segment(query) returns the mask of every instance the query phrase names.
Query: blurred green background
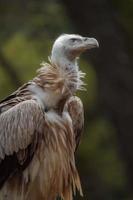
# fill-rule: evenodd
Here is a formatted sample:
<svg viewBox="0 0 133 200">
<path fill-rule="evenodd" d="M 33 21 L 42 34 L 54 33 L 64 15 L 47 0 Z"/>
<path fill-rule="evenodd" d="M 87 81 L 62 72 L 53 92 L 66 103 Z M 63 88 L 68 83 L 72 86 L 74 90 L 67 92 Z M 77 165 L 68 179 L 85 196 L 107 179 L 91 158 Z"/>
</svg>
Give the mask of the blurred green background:
<svg viewBox="0 0 133 200">
<path fill-rule="evenodd" d="M 85 110 L 85 129 L 81 144 L 77 154 L 77 163 L 82 182 L 84 194 L 84 199 L 89 200 L 133 200 L 133 61 L 132 57 L 133 53 L 133 0 L 83 0 L 81 1 L 71 0 L 0 0 L 0 97 L 1 99 L 8 95 L 25 82 L 33 78 L 39 65 L 43 61 L 47 61 L 50 54 L 52 44 L 56 37 L 63 33 L 76 33 L 97 38 L 100 44 L 100 48 L 89 52 L 82 56 L 79 62 L 82 70 L 87 74 L 85 79 L 87 91 L 78 94 L 83 101 Z M 81 199 L 78 195 L 75 199 Z"/>
</svg>

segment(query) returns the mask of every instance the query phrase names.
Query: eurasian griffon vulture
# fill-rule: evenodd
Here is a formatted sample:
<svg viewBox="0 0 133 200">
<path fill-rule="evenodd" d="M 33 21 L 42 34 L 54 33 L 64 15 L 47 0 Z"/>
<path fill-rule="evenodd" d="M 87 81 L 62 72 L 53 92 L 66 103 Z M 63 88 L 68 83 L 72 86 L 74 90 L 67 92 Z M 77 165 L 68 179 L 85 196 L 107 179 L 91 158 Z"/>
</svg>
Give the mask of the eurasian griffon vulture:
<svg viewBox="0 0 133 200">
<path fill-rule="evenodd" d="M 96 39 L 92 38 L 83 37 L 79 35 L 70 34 L 64 34 L 58 37 L 54 43 L 49 63 L 43 63 L 41 68 L 37 72 L 37 76 L 6 98 L 0 102 L 0 200 L 54 200 L 58 197 L 60 197 L 64 200 L 72 200 L 77 188 L 82 196 L 82 192 L 79 176 L 75 164 L 75 151 L 79 143 L 84 121 L 83 106 L 81 100 L 75 96 L 75 91 L 84 89 L 84 82 L 80 79 L 84 78 L 84 73 L 80 71 L 77 62 L 77 57 L 83 52 L 94 47 L 98 47 L 98 43 Z"/>
</svg>

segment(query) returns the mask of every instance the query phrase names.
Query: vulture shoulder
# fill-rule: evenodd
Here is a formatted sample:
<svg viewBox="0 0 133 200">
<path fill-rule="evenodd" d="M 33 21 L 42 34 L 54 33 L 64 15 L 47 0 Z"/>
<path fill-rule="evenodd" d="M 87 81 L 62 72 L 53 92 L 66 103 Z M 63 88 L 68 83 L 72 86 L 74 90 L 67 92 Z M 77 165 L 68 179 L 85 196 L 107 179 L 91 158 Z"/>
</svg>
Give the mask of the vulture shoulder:
<svg viewBox="0 0 133 200">
<path fill-rule="evenodd" d="M 34 154 L 35 149 L 37 145 L 38 138 L 42 128 L 44 121 L 44 116 L 43 112 L 35 100 L 27 100 L 19 103 L 12 107 L 6 111 L 1 113 L 0 116 L 0 187 L 1 187 L 8 177 L 17 170 L 22 169 L 22 170 L 28 165 L 32 158 Z"/>
<path fill-rule="evenodd" d="M 82 135 L 83 130 L 84 126 L 84 111 L 83 104 L 80 98 L 76 96 L 71 96 L 73 97 L 70 97 L 68 101 L 67 101 L 65 105 L 64 110 L 68 110 L 67 111 L 69 114 L 72 120 L 73 128 L 75 136 L 76 144 L 76 149 L 78 148 Z"/>
</svg>

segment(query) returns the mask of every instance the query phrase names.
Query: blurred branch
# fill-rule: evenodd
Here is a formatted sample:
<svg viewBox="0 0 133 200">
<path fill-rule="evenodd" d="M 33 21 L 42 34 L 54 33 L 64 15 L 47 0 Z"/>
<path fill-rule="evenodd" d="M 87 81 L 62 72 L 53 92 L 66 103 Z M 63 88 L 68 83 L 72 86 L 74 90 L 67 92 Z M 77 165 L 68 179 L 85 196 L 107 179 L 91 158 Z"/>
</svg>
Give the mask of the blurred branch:
<svg viewBox="0 0 133 200">
<path fill-rule="evenodd" d="M 11 79 L 12 82 L 15 87 L 17 87 L 21 85 L 21 83 L 22 83 L 20 78 L 17 72 L 15 71 L 13 66 L 12 66 L 4 55 L 2 51 L 0 49 L 0 64 L 3 69 L 4 69 Z"/>
</svg>

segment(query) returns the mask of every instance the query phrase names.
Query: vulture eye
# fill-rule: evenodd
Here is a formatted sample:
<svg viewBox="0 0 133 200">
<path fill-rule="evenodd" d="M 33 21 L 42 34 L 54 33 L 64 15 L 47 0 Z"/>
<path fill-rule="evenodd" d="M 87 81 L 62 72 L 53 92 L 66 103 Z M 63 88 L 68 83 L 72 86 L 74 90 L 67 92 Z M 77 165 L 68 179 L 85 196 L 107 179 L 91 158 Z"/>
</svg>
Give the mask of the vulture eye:
<svg viewBox="0 0 133 200">
<path fill-rule="evenodd" d="M 78 41 L 77 42 L 82 40 L 78 39 L 80 38 L 71 38 L 70 41 L 74 43 L 74 42 Z"/>
</svg>

